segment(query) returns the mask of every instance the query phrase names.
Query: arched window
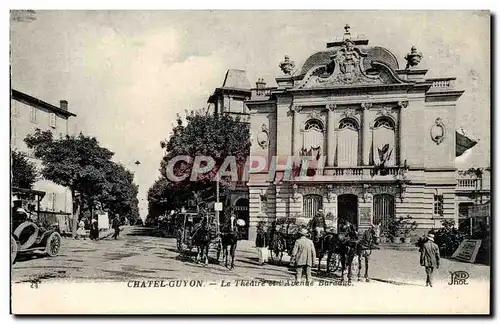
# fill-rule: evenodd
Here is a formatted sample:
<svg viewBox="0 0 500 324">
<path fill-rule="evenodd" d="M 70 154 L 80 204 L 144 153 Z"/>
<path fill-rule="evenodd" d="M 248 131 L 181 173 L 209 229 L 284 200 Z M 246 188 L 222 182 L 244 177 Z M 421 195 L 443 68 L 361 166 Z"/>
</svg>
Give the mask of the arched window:
<svg viewBox="0 0 500 324">
<path fill-rule="evenodd" d="M 303 198 L 303 203 L 304 217 L 312 218 L 322 207 L 323 201 L 322 196 L 314 194 L 309 194 L 311 195 L 304 195 Z"/>
<path fill-rule="evenodd" d="M 358 123 L 354 120 L 350 118 L 344 118 L 339 123 L 337 141 L 337 165 L 343 167 L 348 167 L 357 166 L 358 164 L 359 143 L 358 142 L 359 137 L 358 130 L 359 132 L 359 127 Z"/>
<path fill-rule="evenodd" d="M 372 160 L 374 165 L 379 165 L 383 163 L 386 166 L 394 166 L 396 162 L 395 134 L 395 126 L 394 122 L 391 118 L 385 117 L 381 117 L 375 120 L 373 128 L 373 155 L 372 153 L 373 159 Z"/>
<path fill-rule="evenodd" d="M 324 129 L 323 124 L 320 120 L 316 119 L 311 119 L 307 121 L 304 127 L 305 130 L 316 129 L 314 130 L 323 131 Z"/>
<path fill-rule="evenodd" d="M 388 194 L 380 194 L 374 196 L 373 201 L 373 224 L 381 224 L 381 228 L 384 232 L 388 230 L 388 226 L 393 219 L 394 221 L 395 213 L 395 206 L 394 197 Z"/>
<path fill-rule="evenodd" d="M 325 137 L 323 124 L 320 120 L 316 119 L 310 119 L 305 123 L 303 133 L 303 144 L 302 151 L 304 155 L 315 156 L 317 157 L 323 154 L 324 141 Z"/>
<path fill-rule="evenodd" d="M 383 126 L 389 129 L 394 129 L 394 123 L 391 118 L 383 117 L 381 118 L 380 118 L 375 121 L 374 128 L 378 128 Z"/>
<path fill-rule="evenodd" d="M 357 131 L 359 127 L 358 126 L 357 122 L 355 120 L 348 118 L 344 118 L 346 119 L 341 120 L 338 128 L 341 129 L 350 128 Z"/>
</svg>

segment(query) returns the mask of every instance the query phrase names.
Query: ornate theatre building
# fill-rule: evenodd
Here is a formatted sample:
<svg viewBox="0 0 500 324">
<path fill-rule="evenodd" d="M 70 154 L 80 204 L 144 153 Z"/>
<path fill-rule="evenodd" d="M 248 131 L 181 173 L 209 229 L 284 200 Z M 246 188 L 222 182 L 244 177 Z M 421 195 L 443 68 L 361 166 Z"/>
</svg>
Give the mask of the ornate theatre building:
<svg viewBox="0 0 500 324">
<path fill-rule="evenodd" d="M 269 182 L 267 170 L 251 175 L 245 189 L 235 193 L 233 201 L 236 206 L 243 199 L 248 201 L 249 239 L 254 238 L 256 224 L 260 221 L 270 222 L 278 217 L 292 216 L 311 217 L 321 208 L 336 225 L 339 218 L 348 218 L 361 232 L 373 222 L 384 225 L 396 217 L 410 216 L 418 222 L 420 231 L 440 226 L 442 219 L 457 219 L 455 192 L 457 183 L 455 161 L 455 116 L 456 102 L 464 92 L 453 89 L 454 78 L 425 78 L 427 71 L 418 67 L 423 55 L 413 46 L 405 57 L 406 65 L 400 66 L 393 52 L 383 47 L 370 45 L 367 39 L 352 36 L 347 25 L 343 37 L 326 44 L 326 49 L 312 54 L 301 67 L 296 67 L 288 56 L 280 65 L 283 75 L 276 77 L 277 87 L 267 87 L 263 80 L 259 78 L 255 88 L 251 88 L 243 70 L 228 70 L 223 87 L 217 88 L 209 100 L 215 112 L 242 115 L 251 126 L 251 155 L 263 156 L 270 162 L 273 156 L 310 156 L 320 167 L 310 177 L 297 174 L 290 179 L 285 178 L 286 166 L 279 166 L 275 177 Z"/>
</svg>

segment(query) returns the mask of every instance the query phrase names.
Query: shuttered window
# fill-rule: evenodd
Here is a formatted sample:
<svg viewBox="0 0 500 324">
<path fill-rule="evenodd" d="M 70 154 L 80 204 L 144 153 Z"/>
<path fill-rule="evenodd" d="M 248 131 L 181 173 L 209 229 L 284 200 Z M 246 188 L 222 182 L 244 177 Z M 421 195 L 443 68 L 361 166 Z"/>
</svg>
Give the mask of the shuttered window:
<svg viewBox="0 0 500 324">
<path fill-rule="evenodd" d="M 388 224 L 394 219 L 395 215 L 395 206 L 394 197 L 390 195 L 386 194 L 374 195 L 373 209 L 374 207 L 373 214 L 373 224 L 381 224 L 381 230 L 387 230 Z"/>
<path fill-rule="evenodd" d="M 54 113 L 50 113 L 49 118 L 49 126 L 53 128 L 56 128 L 56 114 Z"/>
<path fill-rule="evenodd" d="M 318 210 L 322 209 L 322 205 L 323 201 L 322 196 L 313 194 L 311 195 L 307 195 L 303 196 L 303 203 L 304 217 L 312 218 L 318 211 Z"/>
</svg>

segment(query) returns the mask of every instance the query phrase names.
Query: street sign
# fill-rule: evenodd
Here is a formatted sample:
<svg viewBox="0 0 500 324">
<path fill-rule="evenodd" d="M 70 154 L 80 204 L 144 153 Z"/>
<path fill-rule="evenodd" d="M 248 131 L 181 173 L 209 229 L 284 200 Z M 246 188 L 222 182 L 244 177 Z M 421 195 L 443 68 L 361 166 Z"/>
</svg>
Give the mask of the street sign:
<svg viewBox="0 0 500 324">
<path fill-rule="evenodd" d="M 214 205 L 214 210 L 217 211 L 221 211 L 223 210 L 223 206 L 222 202 L 216 202 Z"/>
<path fill-rule="evenodd" d="M 463 240 L 457 249 L 452 256 L 452 258 L 462 261 L 472 263 L 474 263 L 475 260 L 479 250 L 482 240 L 473 240 L 465 239 L 467 240 Z"/>
</svg>

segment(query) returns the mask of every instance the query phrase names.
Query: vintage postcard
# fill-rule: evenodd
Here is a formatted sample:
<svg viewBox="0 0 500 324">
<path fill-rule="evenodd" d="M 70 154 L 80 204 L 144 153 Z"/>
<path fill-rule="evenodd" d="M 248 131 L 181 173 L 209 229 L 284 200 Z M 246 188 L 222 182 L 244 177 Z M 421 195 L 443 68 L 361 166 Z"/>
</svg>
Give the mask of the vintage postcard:
<svg viewBox="0 0 500 324">
<path fill-rule="evenodd" d="M 219 11 L 129 10 L 100 11 L 10 10 L 10 33 L 11 255 L 11 313 L 16 314 L 481 314 L 490 314 L 491 272 L 490 32 L 491 14 L 486 11 Z"/>
</svg>

